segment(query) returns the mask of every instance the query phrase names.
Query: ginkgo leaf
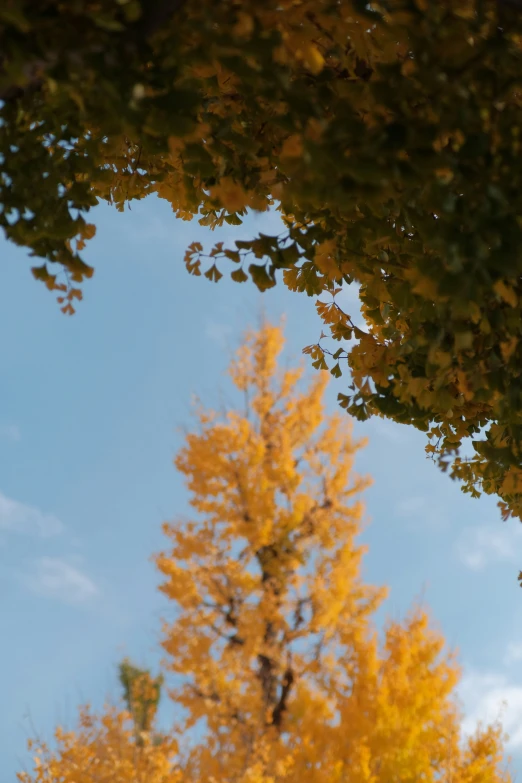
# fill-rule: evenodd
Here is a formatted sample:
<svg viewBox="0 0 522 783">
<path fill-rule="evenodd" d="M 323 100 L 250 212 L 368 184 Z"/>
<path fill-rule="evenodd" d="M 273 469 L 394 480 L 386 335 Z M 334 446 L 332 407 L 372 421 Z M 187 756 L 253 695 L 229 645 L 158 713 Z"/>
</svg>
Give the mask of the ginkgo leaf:
<svg viewBox="0 0 522 783">
<path fill-rule="evenodd" d="M 196 219 L 211 230 L 233 230 L 248 212 L 278 211 L 281 233 L 223 237 L 223 249 L 206 255 L 200 242 L 193 242 L 184 258 L 189 273 L 216 281 L 223 275 L 212 259 L 224 256 L 250 267 L 254 284 L 264 291 L 276 284 L 275 270 L 283 268 L 282 283 L 291 290 L 322 299 L 320 314 L 334 341 L 350 340 L 349 367 L 360 397 L 347 409 L 357 416 L 380 414 L 423 430 L 439 422 L 445 424 L 435 459 L 450 464 L 465 492 L 497 495 L 502 513 L 522 517 L 522 493 L 502 494 L 508 463 L 520 460 L 522 395 L 519 381 L 522 287 L 518 249 L 522 246 L 521 104 L 518 98 L 521 15 L 509 0 L 481 5 L 469 0 L 407 3 L 317 0 L 215 3 L 112 1 L 70 3 L 47 0 L 42 15 L 39 2 L 4 2 L 0 15 L 0 162 L 0 224 L 6 238 L 37 260 L 32 273 L 54 293 L 65 280 L 80 288 L 94 273 L 82 254 L 96 252 L 93 208 L 102 200 L 123 213 L 132 202 L 150 196 L 166 200 L 181 220 Z M 510 430 L 509 457 L 494 446 L 465 464 L 457 461 L 456 443 L 473 444 L 499 422 Z M 357 328 L 326 300 L 343 300 L 345 285 L 360 290 L 365 328 Z M 452 385 L 458 372 L 467 378 L 462 404 L 448 406 L 439 391 Z M 466 422 L 455 441 L 454 421 Z M 499 85 L 493 98 L 485 84 Z M 450 427 L 447 410 L 455 413 Z"/>
<path fill-rule="evenodd" d="M 234 270 L 231 274 L 231 279 L 237 282 L 242 283 L 240 282 L 245 282 L 248 280 L 248 276 L 244 271 L 242 268 L 241 268 Z"/>
</svg>

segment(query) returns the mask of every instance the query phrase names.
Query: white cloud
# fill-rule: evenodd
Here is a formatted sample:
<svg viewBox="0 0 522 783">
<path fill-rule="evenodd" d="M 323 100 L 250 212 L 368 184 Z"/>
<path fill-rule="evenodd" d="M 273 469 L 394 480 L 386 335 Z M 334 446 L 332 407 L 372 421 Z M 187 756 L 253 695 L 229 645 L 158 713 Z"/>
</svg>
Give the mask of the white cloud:
<svg viewBox="0 0 522 783">
<path fill-rule="evenodd" d="M 0 531 L 7 531 L 47 537 L 61 533 L 64 528 L 63 524 L 54 514 L 44 512 L 37 508 L 9 498 L 0 492 Z"/>
<path fill-rule="evenodd" d="M 60 600 L 66 603 L 81 604 L 88 602 L 98 594 L 98 588 L 91 579 L 76 566 L 71 563 L 59 558 L 47 557 L 42 557 L 35 561 L 30 573 L 23 576 L 23 580 L 27 587 L 37 594 Z"/>
<path fill-rule="evenodd" d="M 404 443 L 410 432 L 406 430 L 406 426 L 374 415 L 367 423 L 367 426 L 369 430 L 374 432 L 376 438 L 383 438 L 394 443 Z"/>
<path fill-rule="evenodd" d="M 496 523 L 492 526 L 467 527 L 459 537 L 455 546 L 457 556 L 465 566 L 472 570 L 480 570 L 492 563 L 515 561 L 520 558 L 522 551 L 522 527 L 514 524 L 510 525 L 506 524 Z"/>
<path fill-rule="evenodd" d="M 425 530 L 427 526 L 432 530 L 439 530 L 448 524 L 449 516 L 447 509 L 440 505 L 435 498 L 429 496 L 414 496 L 416 495 L 401 500 L 395 507 L 395 512 L 396 516 L 406 521 L 406 524 L 416 529 L 421 529 Z"/>
<path fill-rule="evenodd" d="M 505 665 L 509 665 L 515 662 L 522 660 L 522 641 L 517 643 L 509 643 L 503 661 Z"/>
<path fill-rule="evenodd" d="M 0 439 L 7 440 L 14 442 L 18 442 L 21 438 L 21 434 L 19 429 L 17 425 L 13 424 L 6 424 L 4 425 L 0 425 Z"/>
<path fill-rule="evenodd" d="M 474 734 L 478 723 L 487 724 L 500 720 L 504 730 L 509 737 L 507 747 L 512 750 L 522 748 L 522 684 L 510 682 L 505 675 L 498 673 L 482 673 L 474 672 L 464 677 L 459 687 L 459 694 L 464 706 L 465 717 L 462 724 L 463 733 L 468 736 Z"/>
</svg>

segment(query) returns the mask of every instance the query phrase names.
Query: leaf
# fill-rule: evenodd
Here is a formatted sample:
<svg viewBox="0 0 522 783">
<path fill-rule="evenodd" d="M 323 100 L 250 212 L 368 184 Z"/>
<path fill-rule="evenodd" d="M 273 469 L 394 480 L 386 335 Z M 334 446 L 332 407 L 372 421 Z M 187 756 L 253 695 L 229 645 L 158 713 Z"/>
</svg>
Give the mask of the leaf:
<svg viewBox="0 0 522 783">
<path fill-rule="evenodd" d="M 324 370 L 328 370 L 328 368 L 324 355 L 320 355 L 322 356 L 318 359 L 312 362 L 312 366 L 316 369 Z"/>
<path fill-rule="evenodd" d="M 125 26 L 114 18 L 100 14 L 93 14 L 92 17 L 96 25 L 102 29 L 112 32 L 120 32 L 124 30 Z"/>
<path fill-rule="evenodd" d="M 455 347 L 457 351 L 464 350 L 468 350 L 472 348 L 473 344 L 473 333 L 470 331 L 466 331 L 464 332 L 457 332 L 455 336 Z"/>
<path fill-rule="evenodd" d="M 225 215 L 224 220 L 230 225 L 240 225 L 244 222 L 238 217 L 238 215 L 234 213 L 234 214 Z"/>
<path fill-rule="evenodd" d="M 221 254 L 223 250 L 223 247 L 224 243 L 222 242 L 218 242 L 212 249 L 210 253 L 210 257 L 216 257 L 216 256 Z"/>
<path fill-rule="evenodd" d="M 508 304 L 515 309 L 518 305 L 518 297 L 512 287 L 503 281 L 499 279 L 493 286 L 494 291 Z"/>
<path fill-rule="evenodd" d="M 238 251 L 228 250 L 230 249 L 225 249 L 224 251 L 224 255 L 229 259 L 235 263 L 240 263 L 241 259 L 241 257 Z"/>
<path fill-rule="evenodd" d="M 248 278 L 247 274 L 242 270 L 244 269 L 240 268 L 235 270 L 231 273 L 231 279 L 235 281 L 240 283 L 245 282 L 249 279 Z"/>
<path fill-rule="evenodd" d="M 346 410 L 350 407 L 352 399 L 351 396 L 340 393 L 338 393 L 337 398 L 339 404 L 342 409 Z"/>
<path fill-rule="evenodd" d="M 81 235 L 84 239 L 89 240 L 95 236 L 96 232 L 96 225 L 88 223 L 84 225 L 81 231 Z"/>
<path fill-rule="evenodd" d="M 268 274 L 265 266 L 259 266 L 251 263 L 248 270 L 255 284 L 260 291 L 263 292 L 275 286 L 275 279 Z"/>
<path fill-rule="evenodd" d="M 216 283 L 224 276 L 220 273 L 217 267 L 214 263 L 204 274 L 205 277 L 211 281 Z"/>
<path fill-rule="evenodd" d="M 319 74 L 325 65 L 324 57 L 315 44 L 309 44 L 303 48 L 303 60 L 307 68 L 315 75 Z"/>
<path fill-rule="evenodd" d="M 39 267 L 32 267 L 31 271 L 36 280 L 45 281 L 49 278 L 49 273 L 46 265 L 45 264 Z"/>
<path fill-rule="evenodd" d="M 187 270 L 191 275 L 196 276 L 201 276 L 201 262 L 198 258 L 198 260 L 186 262 L 186 266 Z"/>
<path fill-rule="evenodd" d="M 304 149 L 301 136 L 295 134 L 288 137 L 284 142 L 280 153 L 282 158 L 300 158 L 303 154 Z"/>
<path fill-rule="evenodd" d="M 299 261 L 300 255 L 299 248 L 295 242 L 285 247 L 278 250 L 277 257 L 277 266 L 280 268 L 290 268 Z"/>
</svg>

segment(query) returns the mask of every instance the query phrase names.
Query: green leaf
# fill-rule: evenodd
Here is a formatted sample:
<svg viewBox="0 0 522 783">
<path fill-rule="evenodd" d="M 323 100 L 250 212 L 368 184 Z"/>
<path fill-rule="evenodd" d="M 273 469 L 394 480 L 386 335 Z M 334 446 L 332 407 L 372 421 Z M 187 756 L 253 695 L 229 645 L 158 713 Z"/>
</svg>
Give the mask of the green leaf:
<svg viewBox="0 0 522 783">
<path fill-rule="evenodd" d="M 312 366 L 316 369 L 324 370 L 328 370 L 328 367 L 323 353 L 321 356 L 316 360 L 312 362 Z"/>
<path fill-rule="evenodd" d="M 338 393 L 337 398 L 339 404 L 342 409 L 347 410 L 351 404 L 352 399 L 351 396 L 340 393 Z"/>
</svg>

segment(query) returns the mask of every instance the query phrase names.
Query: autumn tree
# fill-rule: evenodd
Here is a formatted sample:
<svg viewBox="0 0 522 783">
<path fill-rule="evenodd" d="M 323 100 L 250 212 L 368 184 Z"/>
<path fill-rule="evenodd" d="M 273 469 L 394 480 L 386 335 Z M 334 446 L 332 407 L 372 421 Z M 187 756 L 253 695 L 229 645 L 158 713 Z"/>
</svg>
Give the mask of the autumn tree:
<svg viewBox="0 0 522 783">
<path fill-rule="evenodd" d="M 159 704 L 163 682 L 163 675 L 153 678 L 148 671 L 134 666 L 127 657 L 119 666 L 119 677 L 123 690 L 124 701 L 128 712 L 131 716 L 135 729 L 138 744 L 143 743 L 143 734 L 150 734 L 153 727 Z M 160 740 L 160 736 L 154 738 Z"/>
<path fill-rule="evenodd" d="M 501 727 L 482 728 L 468 741 L 461 738 L 459 709 L 453 691 L 460 675 L 454 658 L 445 648 L 443 637 L 430 626 L 426 613 L 417 608 L 402 622 L 389 622 L 380 641 L 372 616 L 386 592 L 363 582 L 360 568 L 364 548 L 356 542 L 365 515 L 360 494 L 368 482 L 354 473 L 354 458 L 362 443 L 354 441 L 347 417 L 324 415 L 323 395 L 328 375 L 321 372 L 305 387 L 300 369 L 279 369 L 277 359 L 282 343 L 282 330 L 269 326 L 249 335 L 229 370 L 242 404 L 224 414 L 199 408 L 197 430 L 190 433 L 175 462 L 190 492 L 193 517 L 164 525 L 169 547 L 155 559 L 163 580 L 161 589 L 174 609 L 163 630 L 164 663 L 178 720 L 172 734 L 180 750 L 153 783 L 334 783 L 339 780 L 354 783 L 509 783 L 510 777 L 503 769 Z M 142 779 L 128 767 L 118 776 L 102 766 L 104 777 L 83 769 L 95 740 L 83 727 L 77 734 L 59 738 L 57 751 L 21 783 L 117 783 L 134 783 Z M 123 742 L 123 752 L 163 752 L 163 746 L 138 748 L 132 734 L 107 737 L 102 717 L 96 741 L 101 759 L 112 758 L 114 744 Z"/>
<path fill-rule="evenodd" d="M 522 306 L 522 177 L 520 165 L 522 14 L 519 0 L 385 0 L 371 4 L 363 0 L 221 0 L 110 0 L 63 2 L 56 0 L 0 0 L 0 223 L 7 237 L 43 260 L 32 272 L 57 294 L 64 312 L 73 313 L 82 280 L 93 273 L 81 251 L 96 229 L 87 219 L 90 209 L 102 199 L 122 210 L 127 202 L 153 194 L 169 201 L 176 216 L 214 227 L 239 224 L 246 210 L 280 209 L 283 223 L 279 236 L 260 235 L 227 248 L 219 242 L 210 253 L 194 242 L 185 256 L 189 272 L 217 281 L 229 268 L 235 282 L 251 279 L 262 291 L 273 286 L 279 274 L 288 288 L 319 297 L 318 312 L 342 347 L 314 346 L 314 362 L 324 367 L 330 350 L 336 375 L 349 366 L 352 383 L 339 399 L 356 418 L 381 415 L 429 432 L 428 452 L 472 494 L 498 494 L 503 515 L 522 515 L 522 385 L 520 377 Z M 357 329 L 336 298 L 336 290 L 351 282 L 359 286 L 368 330 Z M 462 442 L 472 442 L 475 456 L 466 460 L 458 453 Z"/>
<path fill-rule="evenodd" d="M 155 732 L 156 712 L 163 677 L 153 678 L 148 671 L 136 667 L 126 658 L 119 668 L 120 682 L 123 688 L 124 709 L 109 704 L 101 715 L 95 714 L 88 706 L 81 708 L 77 728 L 69 731 L 59 728 L 55 731 L 54 746 L 32 740 L 28 743 L 29 749 L 34 755 L 34 773 L 22 772 L 17 777 L 20 783 L 184 783 L 177 764 L 178 747 L 174 738 Z"/>
</svg>

